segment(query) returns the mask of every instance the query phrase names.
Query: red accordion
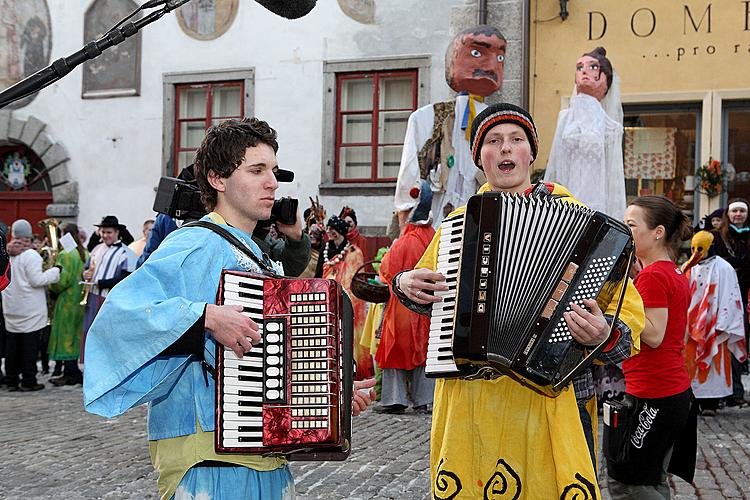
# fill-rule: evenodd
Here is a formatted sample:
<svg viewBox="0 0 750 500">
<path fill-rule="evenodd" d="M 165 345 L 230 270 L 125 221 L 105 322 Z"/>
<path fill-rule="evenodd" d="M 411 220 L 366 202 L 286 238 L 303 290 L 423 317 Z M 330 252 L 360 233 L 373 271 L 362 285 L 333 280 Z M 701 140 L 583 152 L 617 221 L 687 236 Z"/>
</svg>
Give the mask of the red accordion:
<svg viewBox="0 0 750 500">
<path fill-rule="evenodd" d="M 243 272 L 224 270 L 222 274 L 217 303 L 221 305 L 242 305 L 244 313 L 259 325 L 263 341 L 239 359 L 230 348 L 218 345 L 217 352 L 216 452 L 258 454 L 281 454 L 292 460 L 343 460 L 349 455 L 351 438 L 351 410 L 353 379 L 353 316 L 351 303 L 339 284 L 332 280 L 278 278 Z"/>
</svg>

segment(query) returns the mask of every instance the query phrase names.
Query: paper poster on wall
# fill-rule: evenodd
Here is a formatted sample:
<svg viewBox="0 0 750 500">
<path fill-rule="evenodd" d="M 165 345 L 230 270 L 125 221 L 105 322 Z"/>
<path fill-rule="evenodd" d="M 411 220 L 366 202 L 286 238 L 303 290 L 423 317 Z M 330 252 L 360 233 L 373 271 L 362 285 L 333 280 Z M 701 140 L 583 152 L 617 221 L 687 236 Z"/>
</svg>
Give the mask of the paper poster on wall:
<svg viewBox="0 0 750 500">
<path fill-rule="evenodd" d="M 624 171 L 626 179 L 673 179 L 675 175 L 676 159 L 676 135 L 677 129 L 673 127 L 626 127 L 624 135 Z"/>
</svg>

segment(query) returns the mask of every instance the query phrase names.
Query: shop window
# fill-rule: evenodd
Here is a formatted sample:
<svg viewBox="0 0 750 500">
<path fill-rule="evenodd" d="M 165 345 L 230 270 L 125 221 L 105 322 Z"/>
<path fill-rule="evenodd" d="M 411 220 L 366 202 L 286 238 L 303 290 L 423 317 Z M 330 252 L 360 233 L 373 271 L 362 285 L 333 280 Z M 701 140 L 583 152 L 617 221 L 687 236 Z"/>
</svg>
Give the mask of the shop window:
<svg viewBox="0 0 750 500">
<path fill-rule="evenodd" d="M 175 91 L 175 156 L 176 162 L 174 174 L 179 173 L 181 169 L 192 163 L 196 151 L 203 139 L 208 128 L 213 125 L 228 119 L 237 119 L 242 118 L 244 113 L 242 95 L 244 91 L 242 81 L 235 82 L 215 82 L 177 85 Z"/>
<path fill-rule="evenodd" d="M 728 174 L 727 192 L 728 198 L 741 197 L 750 200 L 750 102 L 725 103 L 723 117 L 723 145 L 724 157 L 722 161 Z M 724 204 L 729 200 L 725 199 Z"/>
<path fill-rule="evenodd" d="M 628 203 L 639 196 L 655 194 L 666 196 L 675 202 L 692 220 L 696 209 L 694 192 L 695 182 L 694 175 L 699 162 L 701 108 L 699 104 L 677 104 L 673 105 L 645 106 L 636 105 L 625 106 L 624 162 Z"/>
<path fill-rule="evenodd" d="M 336 118 L 335 182 L 393 182 L 397 179 L 408 117 L 417 106 L 417 70 L 350 73 L 337 75 Z"/>
</svg>

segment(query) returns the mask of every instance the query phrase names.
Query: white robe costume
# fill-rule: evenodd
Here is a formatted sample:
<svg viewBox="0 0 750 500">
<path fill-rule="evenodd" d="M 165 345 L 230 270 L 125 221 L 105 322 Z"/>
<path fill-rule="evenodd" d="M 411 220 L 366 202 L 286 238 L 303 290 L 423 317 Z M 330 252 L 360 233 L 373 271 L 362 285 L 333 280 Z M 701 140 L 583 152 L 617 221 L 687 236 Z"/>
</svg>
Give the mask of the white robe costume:
<svg viewBox="0 0 750 500">
<path fill-rule="evenodd" d="M 474 165 L 469 142 L 466 138 L 466 131 L 461 128 L 464 115 L 469 99 L 469 95 L 457 95 L 455 103 L 452 142 L 455 163 L 449 170 L 445 186 L 439 186 L 440 171 L 431 171 L 428 180 L 433 192 L 432 210 L 434 227 L 438 228 L 443 218 L 443 207 L 450 202 L 454 209 L 466 204 L 469 198 L 474 195 L 481 184 L 477 179 L 477 175 L 481 174 L 481 170 Z M 414 111 L 409 117 L 405 137 L 395 196 L 395 207 L 397 211 L 409 211 L 419 202 L 408 193 L 420 178 L 420 169 L 418 161 L 418 155 L 423 146 L 432 137 L 435 114 L 432 103 Z M 488 106 L 475 100 L 477 115 Z M 448 168 L 446 165 L 439 165 L 438 169 Z"/>
<path fill-rule="evenodd" d="M 744 360 L 746 356 L 743 313 L 743 304 L 735 270 L 729 263 L 720 257 L 714 256 L 702 261 L 688 271 L 692 297 L 688 315 L 688 337 L 686 345 L 686 363 L 692 379 L 691 385 L 697 399 L 718 398 L 732 395 L 731 363 L 730 352 L 739 360 Z"/>
<path fill-rule="evenodd" d="M 602 212 L 618 220 L 622 220 L 626 206 L 622 143 L 623 133 L 623 116 L 619 92 L 619 77 L 615 74 L 612 85 L 601 103 L 594 97 L 574 92 L 568 109 L 563 110 L 559 113 L 556 131 L 545 174 L 545 181 L 561 184 L 567 187 L 573 196 L 592 209 Z"/>
</svg>

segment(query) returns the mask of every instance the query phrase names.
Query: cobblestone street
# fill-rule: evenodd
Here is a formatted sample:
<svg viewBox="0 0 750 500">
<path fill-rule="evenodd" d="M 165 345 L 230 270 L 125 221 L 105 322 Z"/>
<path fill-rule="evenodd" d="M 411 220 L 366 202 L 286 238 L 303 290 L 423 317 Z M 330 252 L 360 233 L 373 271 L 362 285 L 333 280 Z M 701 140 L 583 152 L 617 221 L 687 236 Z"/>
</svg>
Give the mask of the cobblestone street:
<svg viewBox="0 0 750 500">
<path fill-rule="evenodd" d="M 0 499 L 25 500 L 53 498 L 76 499 L 135 499 L 158 498 L 155 474 L 149 462 L 144 406 L 117 418 L 109 420 L 83 412 L 80 386 L 56 388 L 47 383 L 47 389 L 34 393 L 9 393 L 0 388 L 0 448 L 4 457 L 0 464 Z M 348 461 L 337 463 L 297 463 L 292 466 L 299 499 L 370 499 L 414 499 L 429 498 L 429 417 L 407 413 L 401 416 L 381 415 L 370 411 L 355 419 L 354 452 Z M 674 497 L 682 500 L 693 499 L 750 498 L 750 409 L 727 409 L 710 418 L 699 417 L 699 452 L 696 478 L 693 485 L 677 480 L 673 482 Z"/>
</svg>

